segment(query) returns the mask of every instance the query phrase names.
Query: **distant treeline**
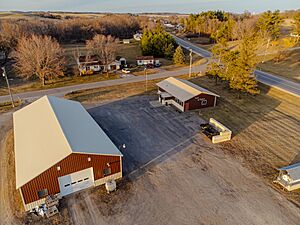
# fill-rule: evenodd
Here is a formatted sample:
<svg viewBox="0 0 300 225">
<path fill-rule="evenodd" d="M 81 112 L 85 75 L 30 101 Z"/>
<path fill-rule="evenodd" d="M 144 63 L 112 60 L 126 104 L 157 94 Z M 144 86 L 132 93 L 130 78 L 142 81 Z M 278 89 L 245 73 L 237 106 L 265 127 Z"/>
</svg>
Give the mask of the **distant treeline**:
<svg viewBox="0 0 300 225">
<path fill-rule="evenodd" d="M 67 43 L 74 42 L 85 42 L 85 40 L 92 39 L 96 34 L 111 35 L 117 38 L 130 38 L 134 33 L 140 29 L 140 22 L 138 17 L 127 15 L 109 15 L 97 18 L 89 19 L 91 18 L 80 18 L 58 19 L 58 17 L 51 14 L 42 14 L 42 17 L 47 19 L 36 20 L 30 19 L 27 20 L 23 19 L 16 20 L 16 19 L 0 21 L 0 31 L 5 32 L 14 33 L 16 37 L 20 36 L 39 35 L 45 35 L 50 36 L 62 43 L 67 42 Z"/>
<path fill-rule="evenodd" d="M 214 40 L 217 33 L 220 28 L 226 24 L 228 25 L 231 31 L 229 39 L 234 40 L 239 39 L 240 37 L 241 30 L 246 30 L 250 28 L 256 28 L 258 32 L 267 30 L 274 25 L 278 25 L 282 22 L 283 19 L 294 19 L 296 24 L 298 21 L 297 16 L 300 12 L 300 10 L 294 10 L 286 11 L 282 13 L 278 10 L 274 11 L 275 12 L 268 11 L 261 14 L 253 15 L 249 12 L 245 12 L 241 14 L 235 14 L 222 11 L 209 11 L 196 14 L 190 14 L 187 18 L 183 18 L 181 22 L 184 26 L 184 32 L 191 34 L 196 34 L 200 36 L 212 38 L 210 40 Z M 276 37 L 277 37 L 279 33 L 278 26 L 277 26 L 275 31 L 271 31 L 271 34 Z M 294 25 L 295 28 L 298 25 Z"/>
</svg>

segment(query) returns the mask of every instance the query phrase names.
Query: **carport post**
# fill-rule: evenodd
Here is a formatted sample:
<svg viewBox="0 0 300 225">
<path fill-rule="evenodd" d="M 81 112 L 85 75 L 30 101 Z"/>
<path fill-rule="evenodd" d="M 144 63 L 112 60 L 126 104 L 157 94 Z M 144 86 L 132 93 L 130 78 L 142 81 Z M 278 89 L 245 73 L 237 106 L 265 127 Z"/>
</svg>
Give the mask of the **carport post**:
<svg viewBox="0 0 300 225">
<path fill-rule="evenodd" d="M 190 62 L 189 75 L 189 79 L 191 77 L 192 67 L 192 52 L 193 54 L 192 49 L 190 49 Z"/>
<path fill-rule="evenodd" d="M 147 81 L 148 83 L 147 78 L 147 71 L 146 73 L 147 67 L 145 67 L 144 70 L 145 77 L 146 85 L 146 93 L 147 91 Z"/>
</svg>

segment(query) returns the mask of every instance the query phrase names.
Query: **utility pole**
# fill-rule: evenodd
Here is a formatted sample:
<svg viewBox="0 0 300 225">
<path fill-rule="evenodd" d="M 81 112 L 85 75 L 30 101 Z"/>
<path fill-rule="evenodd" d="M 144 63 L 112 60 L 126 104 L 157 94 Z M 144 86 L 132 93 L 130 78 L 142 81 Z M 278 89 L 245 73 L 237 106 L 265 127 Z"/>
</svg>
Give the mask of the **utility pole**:
<svg viewBox="0 0 300 225">
<path fill-rule="evenodd" d="M 147 91 L 147 81 L 148 83 L 147 76 L 147 70 L 146 72 L 147 68 L 145 64 L 144 72 L 146 84 L 146 93 Z"/>
<path fill-rule="evenodd" d="M 2 72 L 3 77 L 7 80 L 6 81 L 9 93 L 11 99 L 12 107 L 15 107 L 13 97 L 11 92 L 9 83 L 6 73 L 5 67 L 2 67 L 3 74 Z"/>
<path fill-rule="evenodd" d="M 190 49 L 190 63 L 189 74 L 189 78 L 191 78 L 192 68 L 192 52 L 193 54 L 192 49 Z"/>
<path fill-rule="evenodd" d="M 267 51 L 269 47 L 270 42 L 270 38 L 269 37 L 266 47 L 265 51 L 262 62 L 263 64 L 267 53 Z"/>
</svg>

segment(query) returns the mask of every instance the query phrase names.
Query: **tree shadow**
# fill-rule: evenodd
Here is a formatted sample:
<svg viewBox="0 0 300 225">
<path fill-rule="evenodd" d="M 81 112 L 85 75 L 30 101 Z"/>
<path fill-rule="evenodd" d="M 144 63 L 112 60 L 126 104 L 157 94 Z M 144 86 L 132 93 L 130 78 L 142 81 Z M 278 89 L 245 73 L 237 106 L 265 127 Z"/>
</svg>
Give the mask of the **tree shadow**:
<svg viewBox="0 0 300 225">
<path fill-rule="evenodd" d="M 234 136 L 240 133 L 248 127 L 257 121 L 261 119 L 275 109 L 280 103 L 280 101 L 266 94 L 271 90 L 268 86 L 260 84 L 259 85 L 261 92 L 260 94 L 255 96 L 247 94 L 242 94 L 240 99 L 238 96 L 237 92 L 232 90 L 228 90 L 227 84 L 221 83 L 215 85 L 213 81 L 206 76 L 202 76 L 191 79 L 192 82 L 197 84 L 215 93 L 221 95 L 217 102 L 217 106 L 212 108 L 208 108 L 199 110 L 199 116 L 207 120 L 212 117 L 219 121 L 232 130 Z"/>
</svg>

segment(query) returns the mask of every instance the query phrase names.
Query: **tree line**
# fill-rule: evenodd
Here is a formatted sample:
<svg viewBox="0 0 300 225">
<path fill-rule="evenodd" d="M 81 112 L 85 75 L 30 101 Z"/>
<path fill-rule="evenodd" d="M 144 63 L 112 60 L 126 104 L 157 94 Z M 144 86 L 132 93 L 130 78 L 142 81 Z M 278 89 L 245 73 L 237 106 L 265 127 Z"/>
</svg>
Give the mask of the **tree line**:
<svg viewBox="0 0 300 225">
<path fill-rule="evenodd" d="M 236 90 L 240 93 L 242 92 L 254 95 L 260 93 L 254 73 L 256 67 L 259 62 L 259 58 L 257 54 L 257 49 L 267 49 L 270 43 L 290 47 L 296 44 L 299 38 L 295 40 L 292 38 L 279 39 L 281 32 L 281 25 L 286 17 L 278 10 L 274 11 L 267 11 L 259 15 L 254 16 L 247 12 L 243 14 L 239 15 L 232 14 L 220 11 L 209 11 L 209 12 L 191 15 L 182 22 L 185 24 L 185 32 L 189 32 L 196 33 L 202 36 L 210 37 L 215 43 L 212 49 L 213 57 L 207 69 L 207 74 L 215 79 L 216 84 L 220 81 L 226 82 L 229 88 Z M 300 24 L 300 11 L 296 11 L 287 15 L 293 19 L 293 33 L 300 34 L 299 30 Z M 233 40 L 238 40 L 238 46 L 234 50 L 228 43 Z M 277 58 L 279 59 L 284 51 L 283 47 L 279 49 Z"/>
<path fill-rule="evenodd" d="M 282 23 L 284 18 L 288 18 L 293 19 L 295 23 L 293 28 L 294 32 L 298 32 L 299 28 L 299 17 L 300 11 L 294 11 L 287 13 L 282 13 L 278 10 L 272 11 L 268 11 L 263 13 L 259 15 L 252 15 L 248 12 L 241 14 L 234 14 L 221 11 L 212 11 L 204 12 L 197 14 L 190 14 L 188 18 L 182 19 L 181 23 L 184 25 L 184 32 L 189 33 L 197 34 L 206 37 L 210 37 L 212 41 L 216 40 L 215 36 L 219 29 L 226 25 L 229 27 L 230 31 L 228 35 L 230 40 L 240 40 L 240 34 L 245 30 L 254 28 L 258 32 L 262 35 L 270 35 L 274 38 L 278 38 L 280 31 L 280 26 Z"/>
<path fill-rule="evenodd" d="M 230 88 L 238 91 L 255 95 L 259 93 L 257 82 L 254 72 L 258 62 L 257 50 L 260 44 L 265 43 L 265 40 L 276 39 L 279 35 L 279 27 L 283 20 L 278 11 L 270 12 L 272 11 L 267 11 L 258 18 L 254 24 L 245 23 L 239 24 L 238 35 L 239 42 L 236 50 L 231 49 L 228 43 L 233 37 L 234 21 L 230 19 L 224 22 L 212 36 L 216 42 L 212 49 L 213 59 L 208 67 L 207 74 L 212 77 L 214 77 L 217 85 L 218 80 L 226 81 Z"/>
<path fill-rule="evenodd" d="M 4 20 L 0 21 L 0 52 L 5 55 L 1 62 L 1 66 L 5 65 L 8 61 L 9 55 L 15 59 L 14 68 L 20 76 L 28 79 L 38 76 L 44 85 L 48 79 L 64 75 L 64 53 L 59 43 L 66 43 L 87 42 L 87 47 L 91 50 L 88 52 L 96 51 L 100 46 L 104 49 L 99 56 L 104 63 L 108 64 L 114 53 L 116 40 L 119 38 L 129 38 L 140 29 L 140 22 L 138 17 L 127 15 L 110 15 L 95 19 L 84 19 L 80 18 L 63 20 Z"/>
</svg>

